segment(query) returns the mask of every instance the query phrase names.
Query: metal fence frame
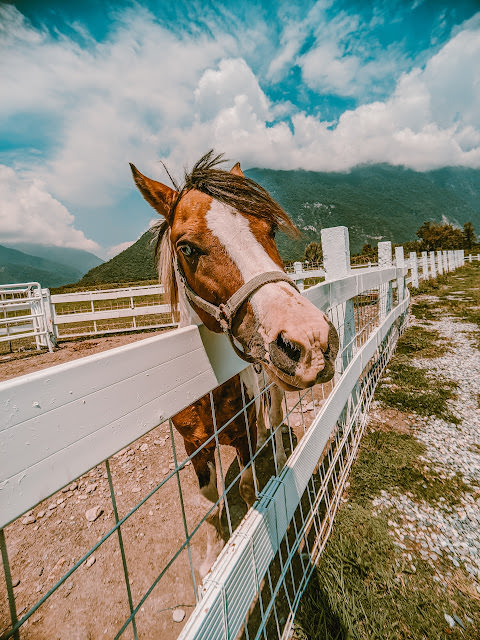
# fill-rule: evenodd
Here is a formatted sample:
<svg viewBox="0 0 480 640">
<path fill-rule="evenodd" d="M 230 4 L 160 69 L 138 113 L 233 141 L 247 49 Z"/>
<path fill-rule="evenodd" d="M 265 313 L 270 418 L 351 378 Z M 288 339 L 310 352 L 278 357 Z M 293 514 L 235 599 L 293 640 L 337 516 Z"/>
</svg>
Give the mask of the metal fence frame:
<svg viewBox="0 0 480 640">
<path fill-rule="evenodd" d="M 0 342 L 11 342 L 15 340 L 30 339 L 34 340 L 37 349 L 44 347 L 52 351 L 53 341 L 48 315 L 48 301 L 38 282 L 30 282 L 26 283 L 20 283 L 0 285 Z"/>
<path fill-rule="evenodd" d="M 126 599 L 130 613 L 115 637 L 119 639 L 127 629 L 137 638 L 137 618 L 139 611 L 172 563 L 184 551 L 190 553 L 190 545 L 204 518 L 192 531 L 188 528 L 179 475 L 197 452 L 180 460 L 176 453 L 171 416 L 205 394 L 246 367 L 236 356 L 225 337 L 208 332 L 203 326 L 191 326 L 1 383 L 0 390 L 0 545 L 12 627 L 3 637 L 19 638 L 22 626 L 109 537 L 117 536 L 123 567 Z M 314 304 L 327 312 L 340 333 L 341 345 L 335 384 L 328 387 L 307 429 L 305 402 L 315 400 L 311 389 L 300 394 L 295 404 L 284 396 L 286 424 L 297 410 L 304 424 L 302 436 L 282 472 L 272 477 L 258 495 L 257 501 L 232 535 L 198 591 L 191 560 L 192 584 L 198 603 L 180 635 L 181 640 L 246 637 L 246 640 L 288 637 L 301 596 L 330 532 L 346 479 L 358 448 L 375 385 L 392 352 L 408 315 L 409 296 L 405 281 L 410 267 L 405 265 L 402 248 L 397 248 L 394 263 L 390 243 L 379 243 L 379 267 L 351 270 L 346 227 L 322 230 L 326 280 L 303 293 Z M 110 490 L 115 525 L 18 619 L 7 548 L 9 524 L 98 464 L 104 464 Z M 169 481 L 177 482 L 184 526 L 183 541 L 138 602 L 133 600 L 121 526 Z M 120 519 L 108 458 L 168 419 L 175 468 Z M 460 251 L 441 256 L 441 264 L 450 270 L 462 265 L 465 258 Z M 217 503 L 228 502 L 229 491 L 222 471 L 222 491 Z M 435 276 L 436 267 L 424 262 L 423 278 Z M 272 425 L 267 447 L 274 449 L 274 431 L 282 425 Z M 284 600 L 287 616 L 279 614 L 279 600 Z M 416 264 L 412 257 L 412 283 Z M 249 615 L 256 606 L 257 619 Z"/>
</svg>

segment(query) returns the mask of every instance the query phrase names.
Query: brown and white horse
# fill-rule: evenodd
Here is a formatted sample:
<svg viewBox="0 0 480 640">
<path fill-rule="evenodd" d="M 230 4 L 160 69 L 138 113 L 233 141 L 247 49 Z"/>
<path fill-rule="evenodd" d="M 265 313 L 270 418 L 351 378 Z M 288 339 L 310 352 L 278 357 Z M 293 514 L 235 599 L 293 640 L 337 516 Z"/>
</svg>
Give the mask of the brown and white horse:
<svg viewBox="0 0 480 640">
<path fill-rule="evenodd" d="M 194 167 L 182 187 L 171 188 L 145 176 L 131 164 L 134 180 L 145 199 L 166 220 L 159 225 L 156 255 L 159 261 L 160 278 L 169 293 L 172 307 L 180 311 L 180 324 L 190 324 L 192 310 L 210 331 L 227 333 L 237 354 L 244 359 L 261 365 L 271 380 L 284 390 L 303 389 L 332 378 L 338 347 L 338 335 L 326 316 L 298 292 L 285 273 L 275 242 L 276 229 L 295 234 L 297 230 L 287 215 L 262 187 L 244 176 L 238 163 L 228 172 L 217 168 L 222 158 L 209 151 Z M 251 459 L 259 440 L 265 441 L 266 433 L 263 412 L 257 400 L 244 415 L 240 375 L 236 376 L 213 391 L 216 420 L 214 424 L 210 397 L 206 396 L 173 417 L 173 424 L 183 437 L 187 454 L 200 450 L 192 459 L 203 497 L 216 504 L 219 498 L 215 462 L 216 441 L 235 447 L 241 470 L 240 494 L 249 507 L 254 503 L 255 497 Z M 199 572 L 203 577 L 224 544 L 220 522 L 220 508 L 218 504 L 208 515 L 207 520 L 211 525 L 207 540 L 207 552 Z M 282 421 L 281 392 L 274 384 L 272 394 L 271 425 L 277 425 Z M 251 400 L 258 392 L 258 380 L 250 366 L 241 376 Z M 277 456 L 285 458 L 278 428 Z"/>
</svg>

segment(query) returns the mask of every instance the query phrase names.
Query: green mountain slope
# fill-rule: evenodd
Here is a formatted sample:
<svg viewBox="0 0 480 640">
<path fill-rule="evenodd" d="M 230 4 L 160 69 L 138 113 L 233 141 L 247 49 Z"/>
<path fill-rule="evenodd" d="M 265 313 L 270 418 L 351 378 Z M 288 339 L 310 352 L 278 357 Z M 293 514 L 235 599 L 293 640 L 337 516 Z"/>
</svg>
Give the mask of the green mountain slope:
<svg viewBox="0 0 480 640">
<path fill-rule="evenodd" d="M 456 167 L 422 173 L 407 169 L 383 164 L 358 167 L 347 173 L 325 173 L 301 171 L 280 171 L 264 169 L 250 169 L 245 173 L 266 188 L 282 205 L 302 231 L 303 236 L 298 242 L 279 234 L 277 240 L 282 257 L 286 260 L 302 258 L 305 245 L 312 240 L 320 240 L 320 228 L 342 225 L 349 227 L 351 251 L 357 253 L 365 242 L 376 244 L 379 240 L 388 239 L 398 243 L 416 239 L 415 233 L 425 220 L 440 221 L 445 218 L 456 226 L 472 220 L 478 234 L 480 230 L 480 170 Z M 152 251 L 149 245 L 150 233 L 146 232 L 135 244 L 109 261 L 89 271 L 79 284 L 94 284 L 113 282 L 130 282 L 157 277 L 153 264 Z"/>
<path fill-rule="evenodd" d="M 102 264 L 92 269 L 86 273 L 78 283 L 80 285 L 121 282 L 134 282 L 142 280 L 157 279 L 158 275 L 153 263 L 153 249 L 151 245 L 152 233 L 147 231 L 132 245 L 109 261 Z"/>
<path fill-rule="evenodd" d="M 246 171 L 247 175 L 261 184 L 273 195 L 291 216 L 309 240 L 319 239 L 321 228 L 340 225 L 349 226 L 351 247 L 354 252 L 359 250 L 365 242 L 375 243 L 382 239 L 403 242 L 415 239 L 415 232 L 425 220 L 440 221 L 445 218 L 457 226 L 471 220 L 478 231 L 480 227 L 480 170 L 457 167 L 422 173 L 400 167 L 385 165 L 359 166 L 348 173 L 325 173 L 301 171 L 277 171 L 265 169 L 253 169 Z M 281 237 L 279 243 L 283 257 L 293 258 L 304 243 L 293 243 Z"/>
<path fill-rule="evenodd" d="M 24 253 L 15 249 L 8 248 L 0 245 L 0 284 L 8 284 L 18 282 L 24 282 L 35 281 L 40 283 L 44 287 L 53 287 L 68 283 L 74 282 L 82 275 L 82 271 L 54 261 L 41 257 Z"/>
</svg>

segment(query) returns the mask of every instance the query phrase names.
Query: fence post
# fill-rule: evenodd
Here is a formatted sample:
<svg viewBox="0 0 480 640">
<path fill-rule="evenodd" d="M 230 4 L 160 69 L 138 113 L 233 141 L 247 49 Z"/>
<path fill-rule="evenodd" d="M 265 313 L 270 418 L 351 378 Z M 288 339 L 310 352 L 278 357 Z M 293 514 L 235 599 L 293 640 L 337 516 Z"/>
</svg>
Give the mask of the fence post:
<svg viewBox="0 0 480 640">
<path fill-rule="evenodd" d="M 471 252 L 468 257 L 469 257 L 469 262 L 471 263 L 473 258 L 473 254 Z"/>
<path fill-rule="evenodd" d="M 382 322 L 391 310 L 393 302 L 392 281 L 390 281 L 381 286 L 380 291 L 380 307 L 379 312 L 380 318 L 380 322 Z M 378 242 L 378 260 L 379 268 L 393 268 L 392 257 L 392 243 L 389 241 Z"/>
<path fill-rule="evenodd" d="M 464 266 L 465 264 L 465 250 L 463 249 L 461 249 L 460 252 L 461 266 Z"/>
<path fill-rule="evenodd" d="M 437 267 L 438 273 L 439 275 L 443 275 L 444 271 L 444 267 L 442 257 L 442 252 L 441 250 L 437 250 Z"/>
<path fill-rule="evenodd" d="M 351 272 L 350 261 L 350 254 L 348 228 L 343 226 L 321 229 L 321 238 L 324 260 L 325 277 L 327 281 L 337 280 L 349 276 Z M 338 317 L 338 329 L 342 358 L 343 370 L 348 366 L 354 351 L 355 330 L 354 307 L 353 299 L 348 301 L 337 307 Z"/>
<path fill-rule="evenodd" d="M 431 278 L 436 278 L 437 274 L 436 272 L 436 268 L 435 251 L 430 251 L 429 255 L 430 261 Z"/>
<path fill-rule="evenodd" d="M 418 271 L 417 256 L 416 252 L 410 252 L 409 254 L 411 273 L 411 284 L 413 288 L 418 288 L 419 284 L 418 275 Z"/>
<path fill-rule="evenodd" d="M 297 274 L 301 274 L 303 271 L 303 266 L 301 262 L 294 262 L 294 273 Z M 304 279 L 302 278 L 300 279 L 295 279 L 295 281 L 300 291 L 304 291 Z"/>
<path fill-rule="evenodd" d="M 448 273 L 450 269 L 449 268 L 448 251 L 447 250 L 443 250 L 442 252 L 443 256 L 443 260 L 444 270 L 447 274 Z"/>
<path fill-rule="evenodd" d="M 428 255 L 426 251 L 422 251 L 422 279 L 425 280 L 429 278 L 428 259 Z"/>
<path fill-rule="evenodd" d="M 397 291 L 398 303 L 404 300 L 405 294 L 405 275 L 397 277 Z M 397 268 L 404 268 L 405 266 L 404 253 L 403 246 L 395 247 L 395 264 Z"/>
</svg>

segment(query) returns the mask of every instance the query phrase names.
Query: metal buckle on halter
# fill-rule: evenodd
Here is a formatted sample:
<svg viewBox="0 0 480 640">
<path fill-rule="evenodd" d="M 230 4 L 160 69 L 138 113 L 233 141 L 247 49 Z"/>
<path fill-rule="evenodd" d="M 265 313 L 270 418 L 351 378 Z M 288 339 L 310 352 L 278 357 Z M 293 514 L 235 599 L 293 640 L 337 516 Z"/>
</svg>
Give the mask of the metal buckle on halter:
<svg viewBox="0 0 480 640">
<path fill-rule="evenodd" d="M 216 318 L 224 332 L 227 333 L 231 330 L 231 322 L 232 318 L 231 311 L 227 304 L 222 303 L 218 307 L 218 311 L 216 315 Z"/>
</svg>

